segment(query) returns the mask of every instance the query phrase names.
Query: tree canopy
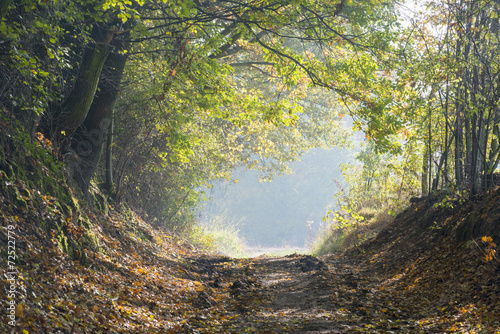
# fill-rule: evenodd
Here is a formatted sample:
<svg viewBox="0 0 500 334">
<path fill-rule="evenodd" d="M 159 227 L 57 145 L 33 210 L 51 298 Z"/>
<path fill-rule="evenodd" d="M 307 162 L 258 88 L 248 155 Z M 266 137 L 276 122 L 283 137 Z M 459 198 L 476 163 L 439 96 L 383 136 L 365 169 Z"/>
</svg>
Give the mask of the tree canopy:
<svg viewBox="0 0 500 334">
<path fill-rule="evenodd" d="M 352 116 L 355 129 L 363 131 L 375 154 L 389 154 L 398 162 L 402 157 L 413 164 L 392 169 L 398 175 L 419 177 L 422 195 L 441 188 L 468 189 L 472 195 L 485 190 L 493 183 L 495 171 L 500 161 L 498 101 L 498 3 L 494 1 L 429 1 L 419 7 L 424 10 L 403 22 L 401 18 L 410 12 L 396 2 L 337 0 L 265 0 L 243 1 L 210 0 L 148 1 L 24 1 L 2 1 L 0 29 L 0 101 L 2 108 L 19 121 L 34 139 L 39 132 L 51 141 L 72 178 L 85 193 L 94 180 L 117 199 L 135 203 L 158 219 L 175 225 L 200 199 L 199 187 L 214 179 L 230 178 L 230 171 L 237 166 L 260 169 L 264 174 L 286 172 L 288 163 L 312 147 L 346 145 L 346 135 L 337 125 L 345 114 Z M 369 179 L 372 160 L 359 157 L 368 171 L 360 173 Z M 420 167 L 415 162 L 417 156 L 422 162 Z"/>
</svg>

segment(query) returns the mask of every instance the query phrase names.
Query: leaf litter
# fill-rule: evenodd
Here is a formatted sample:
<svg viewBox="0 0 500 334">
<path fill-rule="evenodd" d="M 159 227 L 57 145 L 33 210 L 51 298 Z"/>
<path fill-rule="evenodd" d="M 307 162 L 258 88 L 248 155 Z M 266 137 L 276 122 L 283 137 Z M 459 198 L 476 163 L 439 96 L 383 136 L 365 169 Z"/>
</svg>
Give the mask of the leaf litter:
<svg viewBox="0 0 500 334">
<path fill-rule="evenodd" d="M 375 238 L 344 253 L 321 257 L 293 254 L 282 257 L 260 257 L 248 259 L 235 259 L 203 252 L 177 236 L 147 223 L 135 214 L 125 214 L 111 205 L 106 214 L 90 210 L 86 212 L 92 224 L 92 230 L 99 242 L 97 249 L 85 249 L 85 261 L 72 260 L 40 227 L 25 211 L 17 209 L 2 196 L 2 243 L 7 244 L 7 226 L 16 223 L 17 280 L 16 295 L 16 327 L 11 327 L 6 321 L 0 324 L 1 332 L 32 333 L 336 333 L 356 332 L 377 333 L 500 333 L 500 263 L 493 254 L 491 260 L 484 256 L 490 254 L 494 239 L 477 238 L 465 243 L 457 241 L 454 225 L 483 204 L 477 203 L 452 212 L 437 210 L 429 204 L 423 203 L 409 209 L 399 216 Z M 76 239 L 84 237 L 78 226 L 68 222 L 67 233 Z M 0 298 L 7 304 L 9 287 L 6 279 L 1 283 Z M 47 198 L 45 206 L 35 208 L 43 217 L 55 200 Z M 422 221 L 424 215 L 433 222 L 439 221 L 443 229 L 429 229 L 431 223 Z M 498 222 L 497 210 L 493 207 L 485 218 Z M 7 306 L 1 309 L 2 317 L 7 320 Z"/>
</svg>

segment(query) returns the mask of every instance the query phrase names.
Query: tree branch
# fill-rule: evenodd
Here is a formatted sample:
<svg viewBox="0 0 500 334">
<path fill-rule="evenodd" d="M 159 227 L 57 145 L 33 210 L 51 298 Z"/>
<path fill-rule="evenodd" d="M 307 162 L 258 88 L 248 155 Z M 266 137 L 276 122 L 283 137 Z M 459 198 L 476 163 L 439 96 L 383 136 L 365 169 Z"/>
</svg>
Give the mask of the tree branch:
<svg viewBox="0 0 500 334">
<path fill-rule="evenodd" d="M 273 62 L 261 62 L 255 61 L 257 62 L 250 61 L 249 62 L 235 63 L 230 63 L 229 65 L 233 67 L 242 67 L 247 66 L 262 65 L 273 66 L 277 64 Z"/>
</svg>

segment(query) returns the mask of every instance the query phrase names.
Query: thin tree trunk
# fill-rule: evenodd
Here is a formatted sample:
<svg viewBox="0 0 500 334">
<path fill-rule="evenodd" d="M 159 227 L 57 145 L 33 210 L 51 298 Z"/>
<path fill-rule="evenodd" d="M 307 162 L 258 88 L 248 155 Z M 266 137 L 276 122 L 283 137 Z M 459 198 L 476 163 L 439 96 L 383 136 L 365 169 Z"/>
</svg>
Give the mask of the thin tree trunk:
<svg viewBox="0 0 500 334">
<path fill-rule="evenodd" d="M 498 143 L 498 139 L 494 139 L 492 143 L 492 146 L 490 150 L 490 158 L 489 173 L 493 183 L 493 175 L 498 166 L 500 162 L 500 146 Z M 500 134 L 500 131 L 498 123 L 495 123 L 494 127 L 493 132 L 494 133 L 496 138 L 499 138 Z"/>
<path fill-rule="evenodd" d="M 466 181 L 470 186 L 471 180 L 471 173 L 472 167 L 471 169 L 472 155 L 472 142 L 471 127 L 469 115 L 467 111 L 465 111 L 464 114 L 465 136 L 465 177 Z"/>
<path fill-rule="evenodd" d="M 462 85 L 463 85 L 460 80 L 456 87 L 455 108 L 456 113 L 455 128 L 455 178 L 457 187 L 460 187 L 463 183 L 463 128 L 462 122 L 463 108 L 463 102 L 461 101 Z M 459 59 L 461 51 L 462 42 L 458 38 L 456 47 L 455 58 Z M 460 78 L 461 71 L 459 69 L 457 72 L 457 78 Z"/>
<path fill-rule="evenodd" d="M 500 133 L 499 124 L 499 119 L 500 117 L 494 117 L 492 129 L 493 134 L 489 154 L 488 173 L 491 174 L 495 171 L 498 165 L 497 157 L 500 152 L 500 147 L 498 137 L 499 139 Z M 498 111 L 495 112 L 498 113 Z"/>
<path fill-rule="evenodd" d="M 444 106 L 445 114 L 445 145 L 444 160 L 443 181 L 445 186 L 448 187 L 450 182 L 448 171 L 448 159 L 449 159 L 451 143 L 452 139 L 449 137 L 454 135 L 452 133 L 450 136 L 450 129 L 452 132 L 452 127 L 450 123 L 449 114 L 448 112 L 449 108 L 449 83 L 447 79 L 446 91 L 445 102 L 445 108 Z"/>
<path fill-rule="evenodd" d="M 463 132 L 461 119 L 460 114 L 460 110 L 461 109 L 457 108 L 457 113 L 455 125 L 455 177 L 457 186 L 460 187 L 463 183 L 463 154 L 462 156 L 463 148 Z"/>
<path fill-rule="evenodd" d="M 422 163 L 422 167 L 421 186 L 422 196 L 424 196 L 428 195 L 428 148 L 426 144 L 426 148 L 423 155 Z"/>
<path fill-rule="evenodd" d="M 478 164 L 479 146 L 477 128 L 477 115 L 475 112 L 472 118 L 472 136 L 471 167 L 471 172 L 470 176 L 471 186 L 471 195 L 473 196 L 477 194 L 479 189 L 478 188 Z"/>
<path fill-rule="evenodd" d="M 429 106 L 428 125 L 428 146 L 427 150 L 428 156 L 428 163 L 427 161 L 428 169 L 428 181 L 427 179 L 428 185 L 428 189 L 431 190 L 432 188 L 432 136 L 432 121 L 431 123 L 432 115 L 432 111 L 430 107 Z"/>
<path fill-rule="evenodd" d="M 113 118 L 114 113 L 112 111 L 111 119 L 108 130 L 106 146 L 106 150 L 105 171 L 105 182 L 104 186 L 110 195 L 113 193 L 113 177 L 112 154 L 113 137 L 114 131 L 114 116 Z"/>
<path fill-rule="evenodd" d="M 443 170 L 443 165 L 445 162 L 447 158 L 447 154 L 442 154 L 440 158 L 439 164 L 437 165 L 436 170 L 436 175 L 433 181 L 432 186 L 432 190 L 434 191 L 438 189 L 441 171 Z M 445 152 L 448 152 L 451 146 L 451 141 L 449 141 L 444 149 Z"/>
<path fill-rule="evenodd" d="M 465 25 L 465 31 L 461 32 L 461 37 L 464 41 L 463 70 L 463 92 L 462 90 L 463 98 L 463 107 L 464 105 L 463 113 L 465 132 L 465 177 L 467 184 L 471 185 L 472 163 L 472 136 L 470 120 L 470 112 L 467 107 L 469 102 L 469 95 L 471 79 L 470 70 L 469 72 L 468 65 L 470 56 L 471 42 L 467 37 L 471 30 L 472 18 L 473 17 L 468 15 L 472 12 L 472 8 L 470 8 L 470 4 L 465 4 L 466 8 L 465 9 L 464 16 L 462 16 L 462 24 Z"/>
</svg>

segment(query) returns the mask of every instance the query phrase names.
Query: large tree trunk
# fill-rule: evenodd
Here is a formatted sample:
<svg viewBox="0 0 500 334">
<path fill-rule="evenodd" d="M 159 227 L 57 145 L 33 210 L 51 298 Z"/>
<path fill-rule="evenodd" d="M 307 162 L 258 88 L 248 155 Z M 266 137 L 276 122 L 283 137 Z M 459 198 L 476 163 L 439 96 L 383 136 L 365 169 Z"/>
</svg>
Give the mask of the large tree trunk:
<svg viewBox="0 0 500 334">
<path fill-rule="evenodd" d="M 12 1 L 13 0 L 0 0 L 0 20 L 2 19 L 7 15 L 9 7 Z"/>
<path fill-rule="evenodd" d="M 91 179 L 95 173 L 106 141 L 114 105 L 118 96 L 119 87 L 127 59 L 126 55 L 115 52 L 109 55 L 104 66 L 98 92 L 94 99 L 84 123 L 76 130 L 72 140 L 72 148 L 77 156 L 77 164 L 73 171 L 73 177 L 81 188 L 85 191 L 88 187 Z"/>
<path fill-rule="evenodd" d="M 71 138 L 76 129 L 83 123 L 86 118 L 93 101 L 99 82 L 101 72 L 110 50 L 109 44 L 112 40 L 114 35 L 113 31 L 105 30 L 97 25 L 95 25 L 91 35 L 93 41 L 84 51 L 76 80 L 69 96 L 62 104 L 58 105 L 52 106 L 50 112 L 42 121 L 42 131 L 55 142 L 60 145 L 61 151 L 65 151 L 67 140 Z"/>
</svg>

